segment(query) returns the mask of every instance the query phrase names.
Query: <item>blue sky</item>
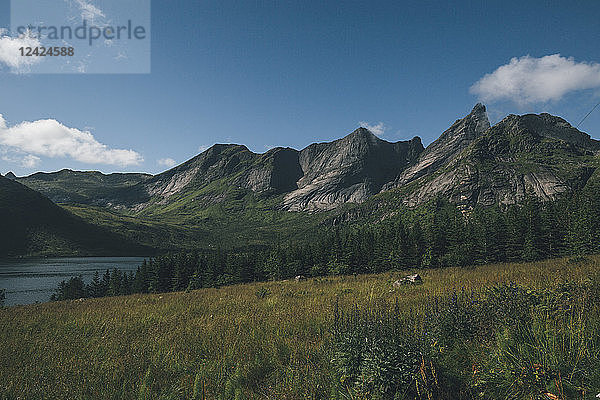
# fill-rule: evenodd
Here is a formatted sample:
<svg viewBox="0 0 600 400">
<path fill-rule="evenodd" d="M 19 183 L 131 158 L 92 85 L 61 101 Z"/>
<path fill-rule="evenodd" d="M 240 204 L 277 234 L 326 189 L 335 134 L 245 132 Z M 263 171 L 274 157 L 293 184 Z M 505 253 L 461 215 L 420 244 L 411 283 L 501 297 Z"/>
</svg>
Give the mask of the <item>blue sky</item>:
<svg viewBox="0 0 600 400">
<path fill-rule="evenodd" d="M 362 125 L 382 126 L 381 138 L 392 141 L 420 136 L 427 145 L 453 122 L 468 113 L 476 102 L 483 98 L 493 123 L 509 113 L 552 112 L 575 124 L 600 100 L 600 2 L 591 0 L 569 3 L 562 1 L 489 1 L 425 2 L 421 1 L 341 2 L 291 1 L 152 1 L 151 74 L 41 74 L 13 73 L 7 65 L 0 66 L 0 140 L 4 123 L 4 143 L 0 142 L 0 172 L 14 171 L 18 175 L 69 168 L 82 170 L 162 172 L 172 160 L 180 164 L 214 143 L 240 143 L 259 153 L 278 145 L 300 149 L 313 142 L 336 140 Z M 85 137 L 90 148 L 85 156 L 61 148 L 34 147 L 38 133 L 59 131 Z M 580 127 L 600 140 L 600 107 Z M 0 27 L 10 28 L 8 0 L 0 0 Z M 84 0 L 102 9 L 102 0 Z M 9 141 L 18 135 L 23 141 Z"/>
</svg>

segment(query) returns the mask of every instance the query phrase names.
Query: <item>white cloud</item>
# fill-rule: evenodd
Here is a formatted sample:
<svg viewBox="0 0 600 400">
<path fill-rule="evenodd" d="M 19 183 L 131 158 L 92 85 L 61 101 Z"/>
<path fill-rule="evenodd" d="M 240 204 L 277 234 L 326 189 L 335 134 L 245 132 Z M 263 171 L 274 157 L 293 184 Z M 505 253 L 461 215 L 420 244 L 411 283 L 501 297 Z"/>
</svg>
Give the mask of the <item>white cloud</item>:
<svg viewBox="0 0 600 400">
<path fill-rule="evenodd" d="M 372 125 L 367 122 L 362 121 L 358 123 L 360 126 L 365 128 L 374 134 L 378 136 L 382 136 L 387 128 L 384 124 L 385 123 L 379 122 L 377 123 Z"/>
<path fill-rule="evenodd" d="M 160 159 L 157 161 L 159 165 L 164 166 L 168 168 L 170 168 L 176 165 L 177 164 L 175 160 L 171 158 L 162 158 L 164 159 Z"/>
<path fill-rule="evenodd" d="M 501 66 L 491 73 L 487 74 L 473 85 L 470 89 L 471 93 L 478 95 L 484 101 L 512 100 L 517 103 L 522 104 L 559 100 L 565 95 L 570 92 L 600 87 L 600 64 L 592 62 L 576 62 L 572 57 L 568 58 L 555 54 L 538 58 L 527 56 L 511 59 L 509 63 Z"/>
<path fill-rule="evenodd" d="M 5 29 L 0 29 L 0 63 L 5 65 L 11 68 L 12 72 L 23 72 L 27 70 L 27 68 L 41 61 L 44 57 L 26 56 L 21 56 L 21 52 L 19 49 L 22 47 L 29 47 L 33 48 L 41 46 L 39 39 L 35 37 L 32 33 L 28 31 L 17 37 L 11 37 Z"/>
<path fill-rule="evenodd" d="M 90 164 L 103 164 L 123 166 L 134 165 L 139 165 L 143 160 L 142 156 L 133 150 L 113 149 L 97 141 L 90 132 L 68 127 L 53 119 L 39 120 L 31 122 L 26 121 L 16 125 L 9 127 L 0 113 L 0 145 L 8 147 L 11 151 L 16 151 L 33 156 L 60 157 L 69 157 L 77 161 Z M 34 162 L 32 157 L 29 162 Z"/>
<path fill-rule="evenodd" d="M 42 160 L 38 157 L 34 155 L 28 154 L 30 155 L 27 155 L 22 159 L 21 164 L 24 167 L 29 168 L 33 168 L 39 165 L 41 161 Z"/>
<path fill-rule="evenodd" d="M 41 160 L 39 157 L 32 155 L 23 155 L 23 153 L 15 150 L 11 150 L 5 149 L 0 147 L 0 152 L 2 155 L 0 158 L 1 160 L 19 165 L 26 168 L 35 168 L 40 164 Z"/>
</svg>

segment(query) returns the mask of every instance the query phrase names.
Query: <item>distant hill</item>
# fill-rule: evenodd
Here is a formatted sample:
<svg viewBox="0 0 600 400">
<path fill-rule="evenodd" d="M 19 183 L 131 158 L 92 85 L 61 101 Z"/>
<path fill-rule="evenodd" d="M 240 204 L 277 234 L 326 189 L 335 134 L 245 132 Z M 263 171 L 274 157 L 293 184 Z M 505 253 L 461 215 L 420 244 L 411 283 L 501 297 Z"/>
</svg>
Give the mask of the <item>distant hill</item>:
<svg viewBox="0 0 600 400">
<path fill-rule="evenodd" d="M 0 231 L 0 257 L 10 256 L 37 255 L 145 255 L 149 254 L 151 250 L 124 238 L 120 235 L 103 228 L 88 223 L 60 207 L 41 194 L 15 181 L 0 176 L 0 220 L 2 224 Z"/>
<path fill-rule="evenodd" d="M 17 178 L 13 176 L 17 181 L 42 193 L 56 203 L 73 203 L 106 206 L 111 206 L 111 199 L 127 196 L 121 194 L 126 189 L 152 178 L 151 174 L 135 173 L 120 173 L 106 174 L 96 171 L 83 172 L 64 169 L 60 171 L 49 173 L 39 172 L 29 176 Z"/>
</svg>

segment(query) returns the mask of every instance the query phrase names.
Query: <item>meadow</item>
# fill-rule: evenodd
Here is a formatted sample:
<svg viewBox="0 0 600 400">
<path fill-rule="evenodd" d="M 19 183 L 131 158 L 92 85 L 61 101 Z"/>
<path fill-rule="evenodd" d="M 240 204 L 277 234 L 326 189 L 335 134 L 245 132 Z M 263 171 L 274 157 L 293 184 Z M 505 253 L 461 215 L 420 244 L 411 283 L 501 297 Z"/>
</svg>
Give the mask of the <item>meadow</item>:
<svg viewBox="0 0 600 400">
<path fill-rule="evenodd" d="M 173 293 L 147 294 L 68 301 L 0 308 L 0 399 L 394 399 L 510 398 L 515 399 L 592 399 L 600 392 L 600 255 L 524 263 L 507 263 L 464 268 L 428 269 L 377 274 L 328 277 L 257 283 Z M 420 273 L 424 284 L 395 287 L 393 281 L 411 272 Z"/>
</svg>

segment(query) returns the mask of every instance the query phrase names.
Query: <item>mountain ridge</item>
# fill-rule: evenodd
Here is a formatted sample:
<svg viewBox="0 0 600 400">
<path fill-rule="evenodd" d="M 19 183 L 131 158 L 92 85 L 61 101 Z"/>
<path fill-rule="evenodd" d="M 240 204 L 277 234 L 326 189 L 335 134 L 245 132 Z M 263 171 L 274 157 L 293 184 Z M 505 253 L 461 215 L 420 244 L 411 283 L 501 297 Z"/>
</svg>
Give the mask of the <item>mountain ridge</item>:
<svg viewBox="0 0 600 400">
<path fill-rule="evenodd" d="M 295 212 L 315 212 L 332 210 L 344 204 L 361 203 L 378 193 L 394 190 L 404 193 L 403 204 L 412 207 L 440 195 L 466 207 L 496 203 L 507 204 L 519 202 L 527 191 L 532 191 L 543 200 L 552 200 L 561 194 L 579 186 L 596 168 L 596 156 L 600 149 L 600 142 L 573 127 L 564 119 L 545 113 L 539 114 L 509 115 L 493 126 L 489 122 L 486 107 L 479 102 L 465 117 L 456 121 L 426 148 L 419 137 L 394 143 L 384 140 L 362 127 L 337 140 L 312 144 L 301 150 L 278 147 L 263 153 L 253 153 L 245 145 L 217 144 L 183 163 L 157 175 L 149 176 L 122 174 L 110 184 L 107 178 L 100 179 L 106 190 L 95 193 L 68 193 L 71 188 L 68 180 L 53 192 L 42 184 L 39 173 L 16 179 L 49 196 L 56 202 L 99 205 L 134 213 L 150 213 L 159 205 L 165 206 L 175 201 L 197 201 L 201 203 L 226 203 L 236 196 L 231 190 L 246 190 L 262 197 L 277 199 L 280 209 Z M 549 166 L 547 159 L 559 162 Z M 527 165 L 535 170 L 523 172 Z"/>
<path fill-rule="evenodd" d="M 457 120 L 432 143 L 424 147 L 419 137 L 390 143 L 362 127 L 337 140 L 312 144 L 301 150 L 279 147 L 256 154 L 243 145 L 217 144 L 183 163 L 157 175 L 135 174 L 104 174 L 97 172 L 62 171 L 19 177 L 16 181 L 42 193 L 85 221 L 120 234 L 129 240 L 160 249 L 174 248 L 258 247 L 284 240 L 302 240 L 320 229 L 347 222 L 376 223 L 443 197 L 467 215 L 477 207 L 504 206 L 521 202 L 530 194 L 544 201 L 553 201 L 589 188 L 588 180 L 597 181 L 600 171 L 600 142 L 573 127 L 564 119 L 546 114 L 509 115 L 493 126 L 489 122 L 485 106 L 477 103 L 466 116 Z"/>
</svg>

